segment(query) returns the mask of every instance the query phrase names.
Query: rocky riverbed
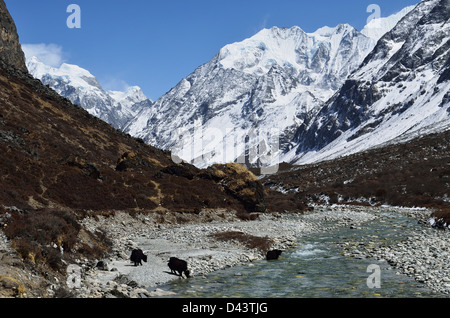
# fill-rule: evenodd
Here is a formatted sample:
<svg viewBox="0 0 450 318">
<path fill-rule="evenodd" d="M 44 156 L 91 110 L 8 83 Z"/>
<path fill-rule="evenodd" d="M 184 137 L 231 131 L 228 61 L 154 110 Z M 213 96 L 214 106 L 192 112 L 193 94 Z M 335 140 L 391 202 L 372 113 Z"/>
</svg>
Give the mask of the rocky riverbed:
<svg viewBox="0 0 450 318">
<path fill-rule="evenodd" d="M 383 245 L 381 240 L 376 244 L 367 238 L 350 242 L 339 242 L 343 254 L 349 257 L 383 259 L 396 269 L 399 275 L 411 275 L 418 281 L 426 284 L 435 291 L 442 293 L 450 293 L 450 269 L 449 232 L 433 230 L 427 222 L 431 211 L 381 207 L 377 208 L 340 206 L 316 207 L 313 213 L 302 215 L 278 214 L 260 214 L 255 221 L 243 221 L 237 218 L 234 212 L 222 211 L 203 211 L 198 215 L 184 215 L 166 212 L 144 215 L 131 216 L 125 213 L 117 213 L 113 216 L 90 218 L 85 219 L 83 223 L 90 231 L 103 230 L 113 242 L 113 253 L 106 259 L 101 260 L 103 265 L 98 267 L 80 260 L 81 276 L 81 283 L 70 290 L 74 296 L 84 298 L 111 297 L 150 297 L 171 296 L 170 292 L 163 290 L 161 286 L 172 280 L 180 278 L 170 273 L 167 263 L 170 257 L 174 256 L 187 260 L 190 268 L 191 275 L 199 277 L 224 268 L 251 263 L 256 260 L 264 259 L 265 255 L 261 250 L 249 247 L 236 240 L 226 241 L 218 241 L 211 234 L 230 232 L 240 232 L 253 237 L 271 239 L 271 248 L 285 250 L 296 245 L 300 237 L 341 227 L 357 229 L 363 226 L 370 226 L 371 221 L 377 221 L 380 211 L 406 214 L 422 224 L 418 230 L 400 228 L 392 230 L 409 231 L 406 240 L 394 245 Z M 128 259 L 134 248 L 141 248 L 148 256 L 148 262 L 135 268 Z"/>
<path fill-rule="evenodd" d="M 79 266 L 82 268 L 81 283 L 70 291 L 77 297 L 95 298 L 100 297 L 154 297 L 170 295 L 171 294 L 157 287 L 175 279 L 182 279 L 171 274 L 167 264 L 169 257 L 174 256 L 187 260 L 192 276 L 201 276 L 228 267 L 246 264 L 265 258 L 264 252 L 256 248 L 250 248 L 235 240 L 227 241 L 217 241 L 210 234 L 229 232 L 241 232 L 254 237 L 271 239 L 271 248 L 285 250 L 297 244 L 298 237 L 343 226 L 356 227 L 360 224 L 376 218 L 373 214 L 364 212 L 364 208 L 337 207 L 333 208 L 317 207 L 313 213 L 302 215 L 276 214 L 262 214 L 254 221 L 243 221 L 237 218 L 234 212 L 220 211 L 204 211 L 199 215 L 181 215 L 169 212 L 157 214 L 131 216 L 127 214 L 117 213 L 113 216 L 92 218 L 85 219 L 83 223 L 91 231 L 98 229 L 106 232 L 113 242 L 113 253 L 109 258 L 102 260 L 103 266 L 97 267 L 80 262 Z M 130 252 L 135 248 L 141 248 L 148 256 L 148 261 L 141 266 L 135 267 L 129 261 Z"/>
<path fill-rule="evenodd" d="M 394 212 L 404 214 L 414 219 L 423 226 L 413 229 L 408 228 L 408 238 L 396 244 L 386 245 L 381 244 L 377 245 L 373 240 L 362 240 L 349 243 L 345 242 L 341 243 L 344 255 L 351 257 L 362 258 L 371 258 L 388 262 L 392 267 L 396 269 L 398 275 L 406 275 L 414 278 L 417 282 L 426 284 L 432 290 L 438 293 L 445 294 L 450 294 L 450 231 L 433 229 L 428 222 L 430 218 L 430 211 L 420 209 L 416 210 L 412 209 L 397 209 L 391 208 Z"/>
</svg>

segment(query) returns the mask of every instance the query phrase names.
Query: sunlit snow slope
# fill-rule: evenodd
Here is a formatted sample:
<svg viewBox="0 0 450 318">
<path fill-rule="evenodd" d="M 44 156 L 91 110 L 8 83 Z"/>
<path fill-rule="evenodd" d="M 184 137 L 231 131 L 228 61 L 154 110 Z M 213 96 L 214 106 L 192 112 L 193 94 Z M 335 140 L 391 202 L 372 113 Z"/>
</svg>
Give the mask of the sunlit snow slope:
<svg viewBox="0 0 450 318">
<path fill-rule="evenodd" d="M 329 159 L 361 151 L 375 146 L 406 141 L 418 136 L 450 128 L 450 69 L 450 29 L 448 21 L 450 17 L 450 2 L 446 0 L 430 0 L 422 2 L 395 26 L 391 31 L 384 35 L 360 67 L 349 78 L 339 91 L 318 113 L 315 118 L 305 123 L 297 130 L 295 140 L 297 145 L 285 158 L 291 162 L 306 163 Z"/>
<path fill-rule="evenodd" d="M 125 129 L 132 135 L 143 138 L 147 142 L 158 147 L 172 150 L 183 159 L 201 167 L 215 163 L 235 161 L 255 163 L 262 159 L 266 163 L 272 160 L 282 160 L 284 153 L 297 145 L 292 142 L 299 127 L 315 118 L 323 104 L 335 94 L 353 71 L 357 69 L 379 40 L 373 34 L 370 38 L 349 25 L 344 24 L 333 27 L 323 27 L 312 33 L 306 33 L 300 27 L 264 29 L 251 38 L 225 46 L 211 61 L 201 66 L 155 103 L 153 107 L 144 109 Z M 400 13 L 383 24 L 386 33 L 401 17 Z"/>
</svg>

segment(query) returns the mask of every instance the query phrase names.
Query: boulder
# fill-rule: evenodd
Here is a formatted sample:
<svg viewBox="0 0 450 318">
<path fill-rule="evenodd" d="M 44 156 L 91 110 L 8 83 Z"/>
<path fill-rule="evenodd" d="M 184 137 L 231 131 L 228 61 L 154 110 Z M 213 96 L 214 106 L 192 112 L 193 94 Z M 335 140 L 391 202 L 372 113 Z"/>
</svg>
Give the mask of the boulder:
<svg viewBox="0 0 450 318">
<path fill-rule="evenodd" d="M 242 202 L 246 210 L 250 212 L 265 212 L 266 208 L 264 187 L 257 177 L 244 166 L 236 163 L 231 163 L 227 164 L 216 164 L 206 169 L 199 173 L 199 177 L 213 180 L 219 184 L 223 188 L 225 192 Z"/>
</svg>

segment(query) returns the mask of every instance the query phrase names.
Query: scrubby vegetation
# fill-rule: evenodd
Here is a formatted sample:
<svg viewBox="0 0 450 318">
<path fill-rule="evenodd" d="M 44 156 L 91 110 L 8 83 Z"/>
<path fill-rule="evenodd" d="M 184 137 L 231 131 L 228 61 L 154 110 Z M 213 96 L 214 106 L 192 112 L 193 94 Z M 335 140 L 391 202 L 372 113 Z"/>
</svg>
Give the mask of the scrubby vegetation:
<svg viewBox="0 0 450 318">
<path fill-rule="evenodd" d="M 230 163 L 223 165 L 214 165 L 208 168 L 204 171 L 200 172 L 199 176 L 202 178 L 212 180 L 219 183 L 227 194 L 241 202 L 247 211 L 262 212 L 266 211 L 265 193 L 264 188 L 256 176 L 244 166 L 236 163 Z"/>
<path fill-rule="evenodd" d="M 241 232 L 237 231 L 228 231 L 226 232 L 220 232 L 209 235 L 216 240 L 221 241 L 234 241 L 244 245 L 245 246 L 252 249 L 257 249 L 264 253 L 268 251 L 272 247 L 273 241 L 266 237 L 261 237 L 255 236 Z"/>
<path fill-rule="evenodd" d="M 44 209 L 36 211 L 26 211 L 14 210 L 6 211 L 2 209 L 4 214 L 0 214 L 5 235 L 11 241 L 14 248 L 25 261 L 33 265 L 39 270 L 44 272 L 49 269 L 59 272 L 64 273 L 66 268 L 65 263 L 72 262 L 77 258 L 98 259 L 104 256 L 108 252 L 111 246 L 109 241 L 99 233 L 95 234 L 91 233 L 85 233 L 91 238 L 90 242 L 81 240 L 80 237 L 81 226 L 78 222 L 74 213 L 67 211 Z"/>
<path fill-rule="evenodd" d="M 0 189 L 0 204 L 17 207 L 26 210 L 45 208 L 50 206 L 72 209 L 102 211 L 106 210 L 151 211 L 158 209 L 195 213 L 204 208 L 223 208 L 252 211 L 264 211 L 264 190 L 259 181 L 243 166 L 234 164 L 217 167 L 210 171 L 204 171 L 187 164 L 173 164 L 170 153 L 152 147 L 117 130 L 61 97 L 39 81 L 26 77 L 18 78 L 3 72 L 0 76 L 0 99 L 2 106 L 0 110 L 0 173 L 3 185 Z"/>
<path fill-rule="evenodd" d="M 301 166 L 283 165 L 279 174 L 268 177 L 263 180 L 265 185 L 275 191 L 281 191 L 295 195 L 306 202 L 318 202 L 374 205 L 385 204 L 396 206 L 415 207 L 427 207 L 440 209 L 447 212 L 450 202 L 450 131 L 430 135 L 405 143 L 372 150 L 342 158 L 311 165 Z"/>
</svg>

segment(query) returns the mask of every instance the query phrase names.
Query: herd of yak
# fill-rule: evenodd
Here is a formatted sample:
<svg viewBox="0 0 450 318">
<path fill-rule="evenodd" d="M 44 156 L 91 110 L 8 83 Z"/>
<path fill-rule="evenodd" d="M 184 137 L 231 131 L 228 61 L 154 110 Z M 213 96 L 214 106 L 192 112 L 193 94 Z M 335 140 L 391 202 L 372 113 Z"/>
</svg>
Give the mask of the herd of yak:
<svg viewBox="0 0 450 318">
<path fill-rule="evenodd" d="M 190 272 L 188 269 L 188 265 L 186 261 L 174 257 L 169 258 L 168 266 L 171 270 L 171 274 L 174 274 L 178 276 L 183 277 L 183 272 L 187 279 L 190 277 Z M 136 267 L 140 265 L 143 266 L 142 261 L 147 262 L 147 257 L 141 249 L 134 249 L 130 257 L 130 261 L 133 262 Z M 267 252 L 266 257 L 267 260 L 277 260 L 283 251 L 280 250 L 273 250 Z"/>
</svg>

